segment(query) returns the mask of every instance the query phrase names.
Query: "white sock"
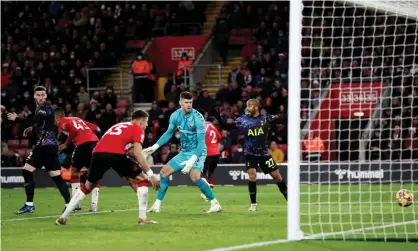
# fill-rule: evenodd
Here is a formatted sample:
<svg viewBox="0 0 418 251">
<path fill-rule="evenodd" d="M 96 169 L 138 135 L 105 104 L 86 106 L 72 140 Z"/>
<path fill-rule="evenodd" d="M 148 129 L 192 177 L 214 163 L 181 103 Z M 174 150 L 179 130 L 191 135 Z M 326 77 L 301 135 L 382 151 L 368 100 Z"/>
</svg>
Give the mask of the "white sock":
<svg viewBox="0 0 418 251">
<path fill-rule="evenodd" d="M 72 191 L 72 196 L 74 196 L 76 192 L 80 187 L 80 183 L 79 182 L 77 183 L 71 183 Z"/>
<path fill-rule="evenodd" d="M 74 196 L 80 187 L 80 183 L 78 182 L 76 183 L 71 183 L 72 190 L 72 194 L 70 195 Z M 78 203 L 77 207 L 81 207 L 80 203 L 79 205 Z"/>
<path fill-rule="evenodd" d="M 95 187 L 92 191 L 91 203 L 91 207 L 92 209 L 97 208 L 98 208 L 99 192 L 99 188 Z"/>
<path fill-rule="evenodd" d="M 75 209 L 77 205 L 81 203 L 81 202 L 85 197 L 86 196 L 79 188 L 76 193 L 73 196 L 71 200 L 66 208 L 66 209 L 62 215 L 61 216 L 62 218 L 67 219 L 70 213 Z"/>
<path fill-rule="evenodd" d="M 155 206 L 160 207 L 161 206 L 161 202 L 163 201 L 156 199 L 155 203 L 154 204 Z"/>
<path fill-rule="evenodd" d="M 25 204 L 29 206 L 34 206 L 34 202 L 26 202 Z"/>
<path fill-rule="evenodd" d="M 147 218 L 146 216 L 148 197 L 148 187 L 138 187 L 137 189 L 137 193 L 139 209 L 139 218 L 144 220 Z"/>
<path fill-rule="evenodd" d="M 219 203 L 216 199 L 215 197 L 214 199 L 209 202 L 211 202 L 211 206 L 213 206 L 217 204 L 219 204 Z"/>
</svg>

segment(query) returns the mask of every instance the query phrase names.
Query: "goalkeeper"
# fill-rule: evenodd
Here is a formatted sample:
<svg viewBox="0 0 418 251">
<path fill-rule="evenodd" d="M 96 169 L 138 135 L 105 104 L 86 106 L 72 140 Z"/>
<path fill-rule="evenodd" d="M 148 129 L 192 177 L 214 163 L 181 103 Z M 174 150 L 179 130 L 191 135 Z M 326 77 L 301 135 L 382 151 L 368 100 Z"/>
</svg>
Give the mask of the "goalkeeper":
<svg viewBox="0 0 418 251">
<path fill-rule="evenodd" d="M 161 208 L 161 203 L 164 198 L 168 188 L 169 182 L 169 176 L 176 172 L 180 171 L 184 174 L 190 173 L 191 180 L 199 187 L 201 192 L 210 200 L 211 206 L 207 213 L 212 213 L 221 211 L 221 207 L 219 203 L 216 199 L 206 180 L 201 178 L 201 174 L 203 170 L 207 152 L 206 153 L 205 138 L 206 126 L 204 118 L 199 112 L 192 108 L 193 97 L 191 93 L 187 92 L 182 92 L 180 96 L 180 108 L 173 113 L 170 117 L 169 126 L 167 130 L 154 145 L 142 151 L 145 156 L 153 153 L 161 146 L 165 144 L 172 136 L 174 132 L 178 129 L 180 133 L 181 152 L 167 163 L 160 172 L 160 188 L 158 191 L 157 198 L 155 202 L 148 212 L 160 212 Z"/>
</svg>

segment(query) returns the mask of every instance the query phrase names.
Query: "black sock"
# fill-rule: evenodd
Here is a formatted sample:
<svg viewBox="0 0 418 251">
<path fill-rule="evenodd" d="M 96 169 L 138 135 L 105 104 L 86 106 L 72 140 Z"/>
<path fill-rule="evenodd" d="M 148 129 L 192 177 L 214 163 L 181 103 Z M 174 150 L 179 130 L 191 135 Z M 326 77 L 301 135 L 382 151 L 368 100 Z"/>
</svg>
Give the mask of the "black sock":
<svg viewBox="0 0 418 251">
<path fill-rule="evenodd" d="M 57 175 L 59 176 L 51 177 L 54 182 L 55 182 L 57 187 L 65 201 L 66 205 L 67 204 L 70 202 L 71 198 L 70 194 L 69 189 L 65 182 L 62 178 L 61 175 Z"/>
<path fill-rule="evenodd" d="M 248 182 L 248 186 L 250 197 L 251 203 L 253 204 L 257 203 L 256 200 L 257 187 L 256 182 L 250 181 Z"/>
<path fill-rule="evenodd" d="M 23 172 L 22 172 L 24 179 L 25 184 L 24 184 L 26 196 L 26 202 L 33 202 L 35 186 L 33 175 L 33 172 L 23 169 Z"/>
<path fill-rule="evenodd" d="M 287 185 L 285 181 L 283 179 L 281 183 L 277 183 L 277 185 L 281 193 L 282 193 L 286 200 L 287 200 Z"/>
</svg>

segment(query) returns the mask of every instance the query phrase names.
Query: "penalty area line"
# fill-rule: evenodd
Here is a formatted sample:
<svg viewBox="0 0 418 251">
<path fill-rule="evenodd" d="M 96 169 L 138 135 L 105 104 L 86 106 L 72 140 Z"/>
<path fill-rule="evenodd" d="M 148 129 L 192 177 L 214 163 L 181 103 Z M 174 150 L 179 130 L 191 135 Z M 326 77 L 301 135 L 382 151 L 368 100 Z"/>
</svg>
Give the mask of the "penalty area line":
<svg viewBox="0 0 418 251">
<path fill-rule="evenodd" d="M 112 210 L 93 212 L 88 212 L 74 213 L 70 214 L 70 216 L 74 216 L 93 215 L 101 214 L 116 213 L 125 212 L 136 211 L 139 209 L 137 208 L 132 208 L 134 209 L 128 209 Z M 46 216 L 40 216 L 32 217 L 16 218 L 1 220 L 1 222 L 5 222 L 24 221 L 40 219 L 43 219 L 56 218 L 60 216 L 61 215 L 50 215 Z"/>
</svg>

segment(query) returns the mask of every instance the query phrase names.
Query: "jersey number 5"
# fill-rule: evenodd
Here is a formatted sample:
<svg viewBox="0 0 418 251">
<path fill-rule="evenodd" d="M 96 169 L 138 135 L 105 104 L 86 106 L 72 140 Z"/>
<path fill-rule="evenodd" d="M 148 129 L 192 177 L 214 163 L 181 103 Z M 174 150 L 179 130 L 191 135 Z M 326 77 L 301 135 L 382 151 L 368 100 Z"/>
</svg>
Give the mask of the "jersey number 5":
<svg viewBox="0 0 418 251">
<path fill-rule="evenodd" d="M 209 133 L 209 136 L 212 137 L 211 142 L 211 144 L 216 144 L 217 142 L 216 134 L 212 129 Z"/>
<path fill-rule="evenodd" d="M 123 128 L 127 128 L 128 126 L 128 124 L 119 124 L 114 126 L 109 129 L 108 130 L 103 136 L 108 135 L 106 134 L 113 135 L 120 135 L 122 134 L 122 130 Z"/>
</svg>

